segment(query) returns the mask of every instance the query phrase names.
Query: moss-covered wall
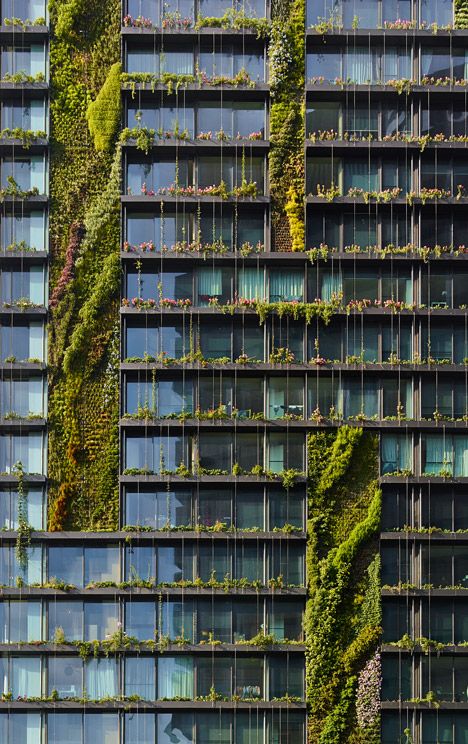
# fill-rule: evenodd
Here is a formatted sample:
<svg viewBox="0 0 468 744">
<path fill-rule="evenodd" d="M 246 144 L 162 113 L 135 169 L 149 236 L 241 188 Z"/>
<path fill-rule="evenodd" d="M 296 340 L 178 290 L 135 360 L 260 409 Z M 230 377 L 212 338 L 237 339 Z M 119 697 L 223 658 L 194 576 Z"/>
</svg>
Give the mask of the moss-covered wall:
<svg viewBox="0 0 468 744">
<path fill-rule="evenodd" d="M 49 377 L 49 529 L 108 529 L 117 526 L 118 496 L 118 381 L 119 335 L 118 325 L 120 153 L 114 142 L 120 119 L 120 1 L 113 0 L 97 3 L 92 0 L 50 0 L 51 39 L 50 54 L 51 75 L 50 274 Z"/>
<path fill-rule="evenodd" d="M 381 497 L 377 479 L 378 450 L 376 438 L 360 429 L 343 426 L 335 433 L 320 432 L 308 436 L 308 526 L 307 575 L 309 595 L 307 603 L 305 627 L 307 646 L 306 670 L 307 700 L 309 707 L 309 744 L 377 744 L 380 740 L 379 720 L 380 666 L 377 648 L 381 630 L 380 571 L 377 538 L 380 525 Z"/>
</svg>

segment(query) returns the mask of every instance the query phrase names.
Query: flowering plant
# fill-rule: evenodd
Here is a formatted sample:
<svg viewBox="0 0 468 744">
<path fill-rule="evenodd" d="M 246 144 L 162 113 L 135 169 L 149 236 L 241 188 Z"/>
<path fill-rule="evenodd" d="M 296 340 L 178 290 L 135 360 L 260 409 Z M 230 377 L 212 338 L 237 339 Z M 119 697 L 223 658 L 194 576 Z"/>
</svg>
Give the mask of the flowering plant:
<svg viewBox="0 0 468 744">
<path fill-rule="evenodd" d="M 149 18 L 145 18 L 144 16 L 140 15 L 135 18 L 128 14 L 123 18 L 123 23 L 124 27 L 146 28 L 150 29 L 153 28 L 153 21 Z"/>
<path fill-rule="evenodd" d="M 416 28 L 416 21 L 414 21 L 403 19 L 398 19 L 392 22 L 390 21 L 384 21 L 384 29 L 401 30 L 408 30 Z"/>
<path fill-rule="evenodd" d="M 359 674 L 356 698 L 356 710 L 357 720 L 359 728 L 369 734 L 374 733 L 378 733 L 380 720 L 380 691 L 382 679 L 381 660 L 380 654 L 377 652 L 365 665 Z"/>
<path fill-rule="evenodd" d="M 123 245 L 123 251 L 128 253 L 139 252 L 155 252 L 156 248 L 153 241 L 144 241 L 137 245 L 132 245 L 126 240 Z"/>
</svg>

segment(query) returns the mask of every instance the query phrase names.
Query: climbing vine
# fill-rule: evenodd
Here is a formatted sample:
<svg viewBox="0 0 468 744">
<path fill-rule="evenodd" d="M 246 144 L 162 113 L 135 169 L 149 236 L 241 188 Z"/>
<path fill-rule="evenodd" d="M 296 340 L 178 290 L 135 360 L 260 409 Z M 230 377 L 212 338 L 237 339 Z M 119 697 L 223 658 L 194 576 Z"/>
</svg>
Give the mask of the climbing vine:
<svg viewBox="0 0 468 744">
<path fill-rule="evenodd" d="M 364 433 L 362 429 L 343 426 L 335 433 L 318 432 L 308 436 L 308 537 L 307 560 L 309 597 L 306 610 L 306 668 L 307 700 L 309 707 L 309 741 L 319 744 L 376 744 L 379 740 L 379 703 L 380 685 L 375 654 L 381 631 L 380 582 L 380 559 L 377 553 L 376 537 L 380 526 L 381 494 L 377 484 L 377 445 L 375 437 Z"/>
<path fill-rule="evenodd" d="M 271 104 L 270 113 L 270 133 L 271 147 L 269 165 L 275 250 L 304 250 L 305 235 L 304 220 L 304 167 L 303 146 L 305 134 L 304 113 L 305 67 L 305 0 L 277 0 L 272 9 L 273 18 L 269 48 Z"/>
<path fill-rule="evenodd" d="M 120 121 L 120 1 L 110 0 L 97 5 L 89 0 L 50 0 L 51 42 L 50 47 L 51 87 L 50 270 L 49 389 L 49 529 L 109 529 L 117 526 L 118 484 L 118 352 L 119 240 L 120 147 L 115 144 Z"/>
</svg>

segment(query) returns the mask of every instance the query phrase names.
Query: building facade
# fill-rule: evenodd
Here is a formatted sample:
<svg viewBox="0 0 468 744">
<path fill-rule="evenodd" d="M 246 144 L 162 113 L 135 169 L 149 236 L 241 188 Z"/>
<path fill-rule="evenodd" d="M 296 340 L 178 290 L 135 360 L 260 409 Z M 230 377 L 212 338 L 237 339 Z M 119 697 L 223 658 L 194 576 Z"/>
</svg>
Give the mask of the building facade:
<svg viewBox="0 0 468 744">
<path fill-rule="evenodd" d="M 0 742 L 20 744 L 299 744 L 468 744 L 468 446 L 467 423 L 468 301 L 465 227 L 468 198 L 467 63 L 468 6 L 461 0 L 335 0 L 245 0 L 124 0 L 49 0 L 2 0 L 0 36 L 0 365 L 0 672 Z"/>
</svg>

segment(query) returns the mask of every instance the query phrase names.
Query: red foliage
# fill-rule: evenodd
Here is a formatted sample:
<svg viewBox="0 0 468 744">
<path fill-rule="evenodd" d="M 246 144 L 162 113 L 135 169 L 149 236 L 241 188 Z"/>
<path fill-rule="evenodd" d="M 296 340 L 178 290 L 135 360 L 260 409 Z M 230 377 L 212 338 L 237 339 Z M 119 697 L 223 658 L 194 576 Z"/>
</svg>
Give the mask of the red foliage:
<svg viewBox="0 0 468 744">
<path fill-rule="evenodd" d="M 75 271 L 75 264 L 76 256 L 82 241 L 85 233 L 84 227 L 81 223 L 73 222 L 70 228 L 70 235 L 65 257 L 65 263 L 58 281 L 49 300 L 49 307 L 52 308 L 56 307 L 62 298 L 69 283 L 74 279 Z"/>
</svg>

